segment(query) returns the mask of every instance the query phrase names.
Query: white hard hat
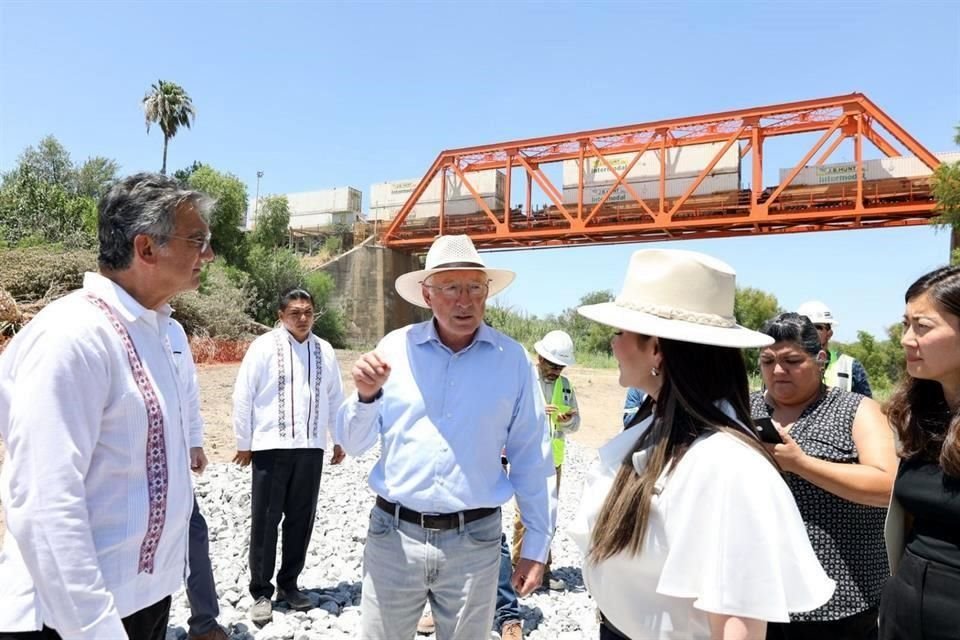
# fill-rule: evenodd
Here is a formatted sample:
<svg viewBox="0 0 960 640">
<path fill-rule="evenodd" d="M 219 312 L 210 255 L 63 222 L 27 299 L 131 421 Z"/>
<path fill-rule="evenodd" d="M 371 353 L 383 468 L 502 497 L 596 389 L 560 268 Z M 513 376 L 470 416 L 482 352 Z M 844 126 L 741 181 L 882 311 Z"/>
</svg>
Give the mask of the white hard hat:
<svg viewBox="0 0 960 640">
<path fill-rule="evenodd" d="M 569 366 L 575 364 L 574 354 L 573 356 L 574 346 L 571 337 L 565 332 L 561 330 L 555 330 L 549 332 L 539 341 L 534 344 L 535 351 L 543 358 L 553 363 L 565 366 Z"/>
<path fill-rule="evenodd" d="M 835 326 L 839 324 L 834 317 L 830 309 L 821 301 L 814 300 L 805 302 L 798 307 L 797 312 L 799 314 L 808 317 L 813 324 L 826 324 Z"/>
</svg>

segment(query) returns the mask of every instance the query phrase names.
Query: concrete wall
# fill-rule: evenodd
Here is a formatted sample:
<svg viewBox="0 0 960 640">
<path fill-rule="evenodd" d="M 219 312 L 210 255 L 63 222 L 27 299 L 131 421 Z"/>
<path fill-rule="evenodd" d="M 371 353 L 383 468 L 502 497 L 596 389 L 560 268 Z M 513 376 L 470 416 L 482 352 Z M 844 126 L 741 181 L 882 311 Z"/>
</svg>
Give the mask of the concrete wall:
<svg viewBox="0 0 960 640">
<path fill-rule="evenodd" d="M 372 236 L 350 251 L 320 267 L 333 278 L 335 286 L 331 302 L 342 309 L 347 323 L 347 342 L 353 348 L 371 348 L 387 333 L 402 326 L 427 319 L 430 315 L 429 311 L 407 303 L 395 292 L 394 281 L 399 275 L 422 268 L 419 257 L 374 245 Z"/>
</svg>

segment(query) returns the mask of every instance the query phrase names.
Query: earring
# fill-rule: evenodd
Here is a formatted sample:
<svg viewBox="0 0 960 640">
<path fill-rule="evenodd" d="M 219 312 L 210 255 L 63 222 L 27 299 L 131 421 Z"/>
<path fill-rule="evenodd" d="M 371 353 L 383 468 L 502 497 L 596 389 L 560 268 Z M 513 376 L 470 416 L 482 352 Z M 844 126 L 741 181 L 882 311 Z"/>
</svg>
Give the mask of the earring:
<svg viewBox="0 0 960 640">
<path fill-rule="evenodd" d="M 651 376 L 656 377 L 660 376 L 660 370 L 656 367 L 652 367 L 650 371 Z"/>
</svg>

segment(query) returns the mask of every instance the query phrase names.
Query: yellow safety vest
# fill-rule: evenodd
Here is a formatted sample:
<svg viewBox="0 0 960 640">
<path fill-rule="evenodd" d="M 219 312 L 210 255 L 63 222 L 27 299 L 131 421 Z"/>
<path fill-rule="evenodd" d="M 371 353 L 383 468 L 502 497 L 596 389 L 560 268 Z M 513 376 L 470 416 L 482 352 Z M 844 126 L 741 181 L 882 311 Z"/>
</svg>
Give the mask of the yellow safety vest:
<svg viewBox="0 0 960 640">
<path fill-rule="evenodd" d="M 845 354 L 839 354 L 834 350 L 830 350 L 830 362 L 824 373 L 824 383 L 829 387 L 834 387 L 846 391 L 851 391 L 853 382 L 852 375 L 852 371 L 854 359 L 850 356 Z"/>
<path fill-rule="evenodd" d="M 554 384 L 553 392 L 550 404 L 556 406 L 556 413 L 550 416 L 552 441 L 552 448 L 555 467 L 561 467 L 565 456 L 565 439 L 562 437 L 558 437 L 557 415 L 569 412 L 573 408 L 568 405 L 564 404 L 564 393 L 563 376 L 558 376 Z M 569 382 L 567 387 L 569 390 Z"/>
</svg>

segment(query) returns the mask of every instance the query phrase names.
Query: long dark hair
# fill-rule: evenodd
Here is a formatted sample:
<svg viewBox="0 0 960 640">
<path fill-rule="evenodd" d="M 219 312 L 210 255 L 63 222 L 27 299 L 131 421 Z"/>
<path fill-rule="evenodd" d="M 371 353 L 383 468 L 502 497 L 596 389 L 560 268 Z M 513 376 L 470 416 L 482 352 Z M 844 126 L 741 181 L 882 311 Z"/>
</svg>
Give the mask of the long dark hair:
<svg viewBox="0 0 960 640">
<path fill-rule="evenodd" d="M 659 347 L 663 358 L 660 374 L 664 381 L 653 408 L 654 418 L 652 424 L 638 439 L 632 450 L 624 459 L 599 514 L 593 532 L 590 556 L 595 561 L 607 559 L 624 550 L 636 554 L 641 550 L 648 523 L 655 484 L 663 472 L 672 470 L 685 454 L 695 439 L 705 433 L 723 431 L 730 433 L 746 442 L 776 465 L 757 440 L 716 405 L 724 400 L 732 406 L 737 419 L 745 425 L 751 425 L 747 373 L 741 350 L 731 348 L 703 345 L 659 338 Z M 633 453 L 649 447 L 650 453 L 644 472 L 636 473 L 632 462 Z M 651 339 L 648 335 L 638 337 L 642 344 Z"/>
<path fill-rule="evenodd" d="M 932 380 L 917 379 L 905 374 L 887 407 L 888 418 L 899 436 L 901 449 L 900 455 L 905 458 L 921 457 L 933 461 L 937 461 L 946 473 L 955 477 L 960 477 L 960 414 L 950 409 L 945 398 L 941 384 Z M 927 294 L 945 311 L 960 319 L 960 266 L 950 266 L 937 269 L 920 277 L 906 290 L 905 303 L 910 302 L 923 294 Z"/>
</svg>

